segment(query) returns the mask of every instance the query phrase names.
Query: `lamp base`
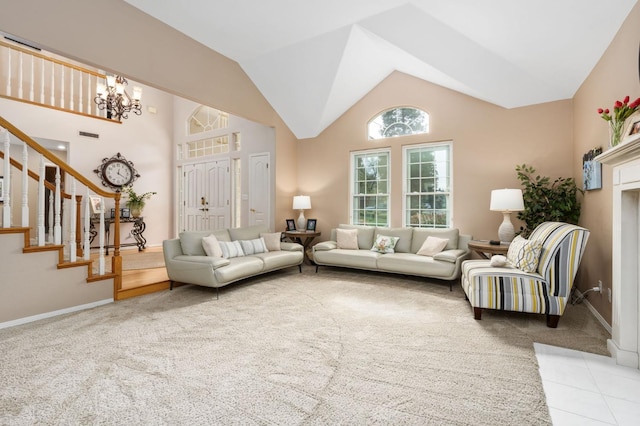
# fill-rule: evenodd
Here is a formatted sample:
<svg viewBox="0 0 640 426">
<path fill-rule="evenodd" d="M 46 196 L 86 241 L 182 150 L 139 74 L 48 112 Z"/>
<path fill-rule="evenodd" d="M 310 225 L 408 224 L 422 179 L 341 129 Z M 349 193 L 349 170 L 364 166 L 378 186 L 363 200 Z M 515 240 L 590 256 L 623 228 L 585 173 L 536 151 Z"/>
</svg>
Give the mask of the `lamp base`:
<svg viewBox="0 0 640 426">
<path fill-rule="evenodd" d="M 303 210 L 300 210 L 300 214 L 297 220 L 297 229 L 301 231 L 305 230 L 306 226 L 306 220 L 303 213 Z"/>
<path fill-rule="evenodd" d="M 500 226 L 498 230 L 498 235 L 501 242 L 509 243 L 514 239 L 515 235 L 515 230 L 513 225 L 510 219 L 511 212 L 503 212 L 503 221 Z"/>
</svg>

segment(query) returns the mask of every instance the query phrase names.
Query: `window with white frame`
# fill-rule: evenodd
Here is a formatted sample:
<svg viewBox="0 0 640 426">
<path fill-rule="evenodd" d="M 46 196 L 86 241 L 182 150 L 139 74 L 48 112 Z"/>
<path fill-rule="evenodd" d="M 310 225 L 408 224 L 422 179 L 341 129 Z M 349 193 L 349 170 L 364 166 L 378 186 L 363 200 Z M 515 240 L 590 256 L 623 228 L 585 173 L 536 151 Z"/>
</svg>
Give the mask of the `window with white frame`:
<svg viewBox="0 0 640 426">
<path fill-rule="evenodd" d="M 403 184 L 404 198 L 404 217 L 403 221 L 405 226 L 440 228 L 451 227 L 452 200 L 451 159 L 451 143 L 439 143 L 407 146 L 403 147 L 403 168 L 406 177 Z"/>
<path fill-rule="evenodd" d="M 429 133 L 429 116 L 426 112 L 416 108 L 410 107 L 395 107 L 381 113 L 369 121 L 368 126 L 368 135 L 369 139 L 377 139 L 393 137 Z"/>
<path fill-rule="evenodd" d="M 351 188 L 351 223 L 362 225 L 389 226 L 389 198 L 390 184 L 389 180 L 390 172 L 390 154 L 388 150 L 370 150 L 372 151 L 356 152 L 351 154 L 352 183 Z"/>
</svg>

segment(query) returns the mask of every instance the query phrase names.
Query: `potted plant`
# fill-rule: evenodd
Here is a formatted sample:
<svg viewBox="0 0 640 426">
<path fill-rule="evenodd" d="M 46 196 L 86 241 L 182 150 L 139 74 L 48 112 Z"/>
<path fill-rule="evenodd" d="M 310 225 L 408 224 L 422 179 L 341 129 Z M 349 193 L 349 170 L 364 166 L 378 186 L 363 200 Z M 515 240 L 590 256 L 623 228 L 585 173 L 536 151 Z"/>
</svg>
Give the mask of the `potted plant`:
<svg viewBox="0 0 640 426">
<path fill-rule="evenodd" d="M 521 235 L 526 238 L 537 225 L 546 221 L 555 221 L 575 224 L 579 222 L 581 205 L 577 198 L 577 192 L 584 193 L 577 187 L 574 178 L 557 178 L 552 183 L 550 178 L 534 175 L 536 170 L 531 166 L 525 164 L 516 166 L 517 176 L 524 187 L 523 192 L 523 197 L 525 210 L 518 213 L 518 218 L 526 222 L 526 228 L 521 228 Z"/>
<path fill-rule="evenodd" d="M 156 192 L 147 192 L 139 195 L 134 191 L 133 186 L 127 186 L 122 189 L 122 191 L 127 197 L 126 205 L 130 210 L 132 217 L 139 217 L 141 214 L 147 200 L 151 198 L 151 196 L 157 194 Z"/>
</svg>

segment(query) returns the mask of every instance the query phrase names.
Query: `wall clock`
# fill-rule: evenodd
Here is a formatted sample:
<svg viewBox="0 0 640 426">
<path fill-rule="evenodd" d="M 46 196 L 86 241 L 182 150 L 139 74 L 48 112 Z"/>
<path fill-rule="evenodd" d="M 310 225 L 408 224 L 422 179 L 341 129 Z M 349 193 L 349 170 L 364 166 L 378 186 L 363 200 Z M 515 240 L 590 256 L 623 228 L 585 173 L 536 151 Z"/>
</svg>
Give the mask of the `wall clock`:
<svg viewBox="0 0 640 426">
<path fill-rule="evenodd" d="M 125 186 L 131 185 L 140 176 L 137 172 L 132 162 L 127 160 L 119 153 L 110 158 L 104 158 L 101 163 L 94 171 L 101 179 L 103 185 L 117 191 L 121 190 Z"/>
</svg>

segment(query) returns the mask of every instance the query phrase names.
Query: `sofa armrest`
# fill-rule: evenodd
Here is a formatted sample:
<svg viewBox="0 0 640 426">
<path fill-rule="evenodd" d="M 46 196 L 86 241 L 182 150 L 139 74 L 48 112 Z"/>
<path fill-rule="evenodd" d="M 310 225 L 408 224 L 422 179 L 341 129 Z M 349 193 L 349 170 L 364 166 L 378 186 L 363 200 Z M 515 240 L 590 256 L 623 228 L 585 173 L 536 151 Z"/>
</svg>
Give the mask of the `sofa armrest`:
<svg viewBox="0 0 640 426">
<path fill-rule="evenodd" d="M 303 247 L 301 244 L 295 243 L 285 242 L 281 242 L 280 245 L 282 251 L 303 251 Z"/>
<path fill-rule="evenodd" d="M 186 269 L 193 268 L 196 264 L 204 266 L 210 266 L 214 269 L 216 269 L 230 264 L 230 260 L 228 259 L 206 256 L 198 256 L 180 255 L 173 258 L 171 263 L 173 268 L 180 269 Z"/>
<path fill-rule="evenodd" d="M 326 251 L 330 250 L 337 249 L 337 242 L 335 241 L 325 241 L 317 244 L 313 246 L 313 251 Z"/>
<path fill-rule="evenodd" d="M 445 262 L 455 263 L 459 260 L 463 259 L 469 256 L 470 252 L 469 250 L 457 249 L 450 250 L 446 250 L 436 254 L 433 257 L 434 260 L 447 261 Z"/>
</svg>

